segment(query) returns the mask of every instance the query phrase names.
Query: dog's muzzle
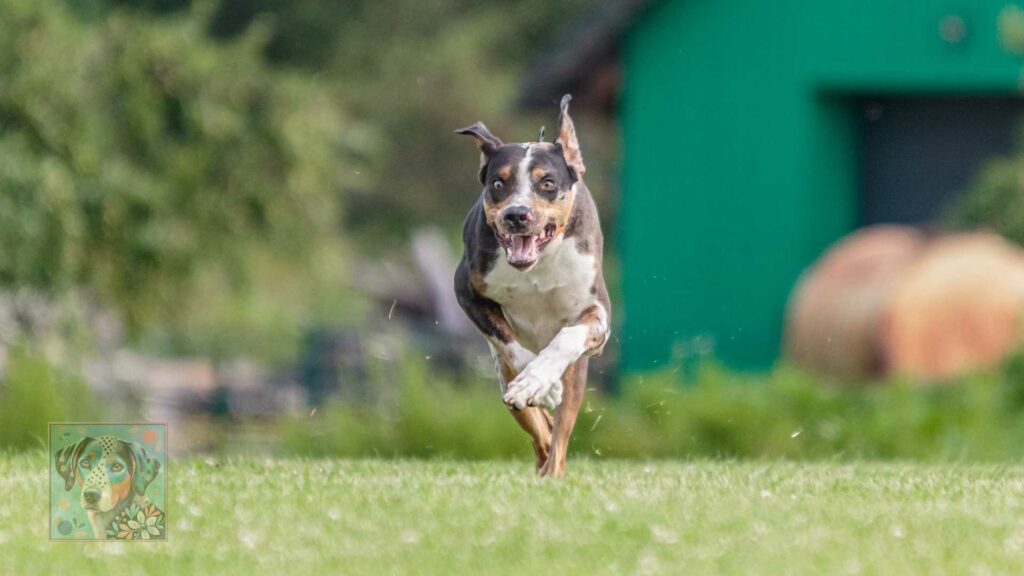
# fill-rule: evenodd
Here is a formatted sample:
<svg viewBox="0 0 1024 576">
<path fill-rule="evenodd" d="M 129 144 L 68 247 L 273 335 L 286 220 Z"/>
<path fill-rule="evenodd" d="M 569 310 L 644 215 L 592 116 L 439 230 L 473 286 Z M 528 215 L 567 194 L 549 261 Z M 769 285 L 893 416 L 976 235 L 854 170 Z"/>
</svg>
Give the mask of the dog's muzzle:
<svg viewBox="0 0 1024 576">
<path fill-rule="evenodd" d="M 83 491 L 82 496 L 86 508 L 93 509 L 97 507 L 102 495 L 101 490 L 91 489 L 87 489 Z"/>
<path fill-rule="evenodd" d="M 554 238 L 556 227 L 552 224 L 548 224 L 538 233 L 515 233 L 505 234 L 496 230 L 495 233 L 499 243 L 505 249 L 508 263 L 517 269 L 525 270 L 533 266 L 537 261 L 544 246 Z"/>
</svg>

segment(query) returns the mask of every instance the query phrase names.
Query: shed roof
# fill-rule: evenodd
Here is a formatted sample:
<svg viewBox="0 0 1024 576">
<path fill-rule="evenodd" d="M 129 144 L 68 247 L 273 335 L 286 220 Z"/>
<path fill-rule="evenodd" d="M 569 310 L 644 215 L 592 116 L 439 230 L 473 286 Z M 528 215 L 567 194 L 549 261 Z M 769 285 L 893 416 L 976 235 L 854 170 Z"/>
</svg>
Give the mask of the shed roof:
<svg viewBox="0 0 1024 576">
<path fill-rule="evenodd" d="M 618 46 L 623 33 L 642 12 L 651 4 L 654 0 L 615 0 L 601 2 L 574 23 L 562 43 L 541 57 L 527 73 L 518 100 L 519 105 L 526 108 L 546 107 L 560 99 L 561 95 L 587 88 L 597 73 L 615 63 Z"/>
</svg>

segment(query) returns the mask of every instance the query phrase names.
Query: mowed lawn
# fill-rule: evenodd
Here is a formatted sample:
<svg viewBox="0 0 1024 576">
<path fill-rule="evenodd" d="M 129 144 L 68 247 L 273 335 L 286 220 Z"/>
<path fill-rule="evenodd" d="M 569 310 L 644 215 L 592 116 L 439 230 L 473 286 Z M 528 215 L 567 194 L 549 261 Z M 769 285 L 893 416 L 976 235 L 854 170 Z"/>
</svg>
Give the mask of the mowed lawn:
<svg viewBox="0 0 1024 576">
<path fill-rule="evenodd" d="M 529 462 L 371 461 L 278 459 L 188 460 L 170 462 L 169 543 L 51 543 L 47 541 L 47 472 L 44 454 L 0 455 L 0 574 L 448 574 L 814 574 L 867 573 L 871 574 L 1018 573 L 1024 569 L 1024 468 L 1017 466 L 727 462 L 661 462 L 571 461 L 568 478 L 553 482 L 534 479 Z"/>
</svg>

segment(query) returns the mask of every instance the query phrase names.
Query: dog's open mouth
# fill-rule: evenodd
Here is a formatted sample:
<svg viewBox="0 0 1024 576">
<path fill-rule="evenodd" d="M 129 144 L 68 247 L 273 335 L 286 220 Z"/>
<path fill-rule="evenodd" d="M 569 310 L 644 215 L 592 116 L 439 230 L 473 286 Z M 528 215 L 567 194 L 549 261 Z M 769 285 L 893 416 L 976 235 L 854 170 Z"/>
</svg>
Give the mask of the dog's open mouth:
<svg viewBox="0 0 1024 576">
<path fill-rule="evenodd" d="M 554 238 L 556 228 L 555 224 L 549 224 L 538 234 L 514 234 L 506 235 L 496 232 L 499 243 L 506 251 L 508 263 L 517 269 L 524 270 L 536 263 L 544 246 Z"/>
</svg>

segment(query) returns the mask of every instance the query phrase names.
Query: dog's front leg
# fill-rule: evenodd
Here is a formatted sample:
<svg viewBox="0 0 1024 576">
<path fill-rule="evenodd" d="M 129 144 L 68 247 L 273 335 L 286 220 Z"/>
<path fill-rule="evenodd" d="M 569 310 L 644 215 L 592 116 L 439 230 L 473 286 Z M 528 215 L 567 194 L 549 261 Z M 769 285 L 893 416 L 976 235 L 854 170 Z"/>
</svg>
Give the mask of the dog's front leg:
<svg viewBox="0 0 1024 576">
<path fill-rule="evenodd" d="M 545 463 L 549 460 L 553 423 L 551 415 L 544 409 L 536 407 L 530 407 L 523 410 L 509 410 L 521 428 L 531 436 L 536 458 L 536 468 L 538 472 Z M 489 341 L 492 353 L 495 359 L 501 394 L 505 394 L 508 384 L 536 357 L 533 353 L 526 349 L 514 339 L 506 343 L 496 339 Z"/>
<path fill-rule="evenodd" d="M 553 421 L 552 417 L 546 410 L 536 407 L 531 407 L 524 410 L 509 410 L 512 415 L 522 429 L 530 435 L 536 458 L 536 467 L 538 471 L 549 459 Z M 515 368 L 505 360 L 510 354 L 498 352 L 492 344 L 492 352 L 495 357 L 501 393 L 505 393 L 508 383 L 512 381 L 523 367 Z M 532 352 L 529 358 L 533 358 Z"/>
<path fill-rule="evenodd" d="M 503 399 L 508 406 L 515 410 L 521 410 L 529 406 L 543 406 L 554 409 L 561 403 L 563 392 L 562 377 L 571 366 L 584 355 L 589 356 L 600 353 L 608 337 L 607 313 L 602 305 L 597 304 L 585 310 L 576 324 L 562 328 L 547 346 L 518 375 L 507 387 Z"/>
<path fill-rule="evenodd" d="M 570 437 L 576 421 L 586 386 L 588 356 L 599 354 L 607 340 L 609 332 L 606 310 L 599 304 L 584 311 L 576 325 L 563 328 L 555 338 L 520 374 L 508 387 L 504 400 L 512 408 L 531 406 L 538 403 L 557 408 L 553 421 L 550 448 L 546 462 L 538 470 L 539 475 L 547 477 L 559 477 L 564 475 L 566 454 Z"/>
<path fill-rule="evenodd" d="M 499 305 L 477 293 L 470 285 L 466 268 L 460 265 L 456 292 L 460 303 L 467 315 L 486 338 L 495 359 L 501 394 L 505 394 L 509 383 L 535 358 L 535 354 L 523 346 L 516 338 Z M 531 436 L 536 458 L 536 466 L 538 470 L 549 458 L 549 450 L 551 442 L 552 418 L 547 412 L 540 408 L 531 408 L 524 410 L 510 410 L 518 425 Z"/>
</svg>

